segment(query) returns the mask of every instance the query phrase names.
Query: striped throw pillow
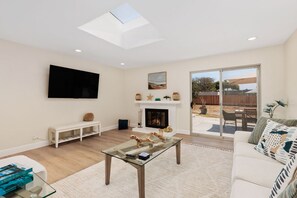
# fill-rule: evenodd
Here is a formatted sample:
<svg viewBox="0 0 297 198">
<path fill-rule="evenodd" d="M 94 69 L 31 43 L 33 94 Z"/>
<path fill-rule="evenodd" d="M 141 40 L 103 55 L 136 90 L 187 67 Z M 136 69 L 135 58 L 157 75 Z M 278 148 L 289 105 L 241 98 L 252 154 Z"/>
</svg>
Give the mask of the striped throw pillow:
<svg viewBox="0 0 297 198">
<path fill-rule="evenodd" d="M 288 193 L 293 194 L 295 193 L 290 191 L 295 189 L 294 188 L 296 189 L 296 178 L 295 180 L 297 164 L 297 158 L 295 154 L 286 164 L 279 174 L 274 183 L 271 194 L 269 198 L 280 198 L 280 194 L 281 195 L 284 197 L 289 198 L 290 196 L 288 197 L 284 196 Z M 294 198 L 294 197 L 295 196 L 291 197 Z"/>
<path fill-rule="evenodd" d="M 292 181 L 278 197 L 279 198 L 296 198 L 297 196 L 297 178 L 293 181 Z"/>
</svg>

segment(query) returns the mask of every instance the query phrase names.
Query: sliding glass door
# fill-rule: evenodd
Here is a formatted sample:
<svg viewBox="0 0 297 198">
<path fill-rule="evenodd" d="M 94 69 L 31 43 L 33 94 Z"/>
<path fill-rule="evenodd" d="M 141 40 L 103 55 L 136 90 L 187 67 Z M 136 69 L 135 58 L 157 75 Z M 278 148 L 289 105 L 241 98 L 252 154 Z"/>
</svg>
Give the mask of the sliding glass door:
<svg viewBox="0 0 297 198">
<path fill-rule="evenodd" d="M 197 134 L 201 133 L 206 134 L 220 136 L 220 110 L 219 99 L 220 87 L 219 83 L 220 79 L 220 73 L 217 69 L 216 71 L 212 71 L 192 73 L 192 132 Z"/>
<path fill-rule="evenodd" d="M 257 78 L 257 68 L 246 68 L 242 69 L 238 69 L 222 70 L 222 107 L 223 129 L 223 133 L 227 136 L 234 134 L 235 130 L 251 131 L 254 127 L 257 120 L 257 97 L 258 93 Z"/>
<path fill-rule="evenodd" d="M 255 125 L 257 118 L 259 86 L 258 87 L 259 81 L 258 77 L 259 70 L 259 66 L 251 66 L 253 67 L 223 69 L 201 72 L 192 72 L 191 75 L 192 96 L 191 105 L 191 134 L 202 134 L 218 136 L 233 136 L 234 132 L 237 130 L 251 131 Z"/>
</svg>

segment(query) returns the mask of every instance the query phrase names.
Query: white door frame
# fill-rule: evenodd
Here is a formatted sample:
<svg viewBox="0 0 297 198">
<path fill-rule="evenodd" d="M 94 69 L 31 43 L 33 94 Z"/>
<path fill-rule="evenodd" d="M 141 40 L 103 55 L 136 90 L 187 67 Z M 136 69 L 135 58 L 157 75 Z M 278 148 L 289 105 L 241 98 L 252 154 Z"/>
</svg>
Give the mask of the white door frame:
<svg viewBox="0 0 297 198">
<path fill-rule="evenodd" d="M 223 135 L 223 118 L 222 116 L 223 104 L 222 77 L 224 71 L 236 70 L 253 68 L 257 69 L 256 75 L 257 79 L 257 114 L 259 118 L 261 106 L 261 77 L 261 64 L 255 64 L 253 65 L 237 66 L 231 67 L 212 69 L 208 70 L 192 71 L 190 73 L 190 99 L 189 103 L 191 103 L 193 99 L 192 96 L 192 75 L 195 73 L 200 73 L 207 72 L 218 71 L 220 76 L 219 82 L 220 86 L 220 95 L 219 99 L 220 111 L 220 136 L 202 134 L 200 133 L 193 133 L 192 113 L 192 108 L 190 108 L 190 135 L 195 136 L 207 136 L 214 137 L 225 138 Z"/>
</svg>

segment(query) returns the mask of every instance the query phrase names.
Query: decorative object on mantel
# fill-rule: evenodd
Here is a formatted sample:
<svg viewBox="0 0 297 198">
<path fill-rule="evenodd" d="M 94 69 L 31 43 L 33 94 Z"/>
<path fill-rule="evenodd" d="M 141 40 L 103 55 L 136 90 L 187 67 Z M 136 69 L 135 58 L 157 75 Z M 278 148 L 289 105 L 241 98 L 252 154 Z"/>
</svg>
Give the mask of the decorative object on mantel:
<svg viewBox="0 0 297 198">
<path fill-rule="evenodd" d="M 155 101 L 161 101 L 161 99 L 159 98 L 155 98 Z"/>
<path fill-rule="evenodd" d="M 166 96 L 163 97 L 164 99 L 170 101 L 171 99 L 171 97 L 166 95 Z"/>
<path fill-rule="evenodd" d="M 83 121 L 93 121 L 94 119 L 94 114 L 92 113 L 86 113 L 83 118 Z"/>
<path fill-rule="evenodd" d="M 142 97 L 140 93 L 137 93 L 135 96 L 135 100 L 140 101 L 142 100 Z"/>
<path fill-rule="evenodd" d="M 141 138 L 140 138 L 135 135 L 132 135 L 131 134 L 130 139 L 132 139 L 136 140 L 138 149 L 140 147 L 141 147 L 142 144 L 146 142 L 147 143 L 154 143 L 154 141 L 149 138 L 151 137 Z"/>
<path fill-rule="evenodd" d="M 273 115 L 276 108 L 280 106 L 283 107 L 287 106 L 288 105 L 281 100 L 275 100 L 275 102 L 273 103 L 266 104 L 266 106 L 263 110 L 264 112 L 269 114 L 270 118 L 273 118 Z"/>
<path fill-rule="evenodd" d="M 180 100 L 180 96 L 178 92 L 173 92 L 172 97 L 173 100 L 175 101 L 179 101 Z"/>
<path fill-rule="evenodd" d="M 151 101 L 153 99 L 153 95 L 149 94 L 147 97 L 147 100 Z"/>
<path fill-rule="evenodd" d="M 156 73 L 149 73 L 148 76 L 148 89 L 166 89 L 167 87 L 166 72 L 158 72 Z"/>
</svg>

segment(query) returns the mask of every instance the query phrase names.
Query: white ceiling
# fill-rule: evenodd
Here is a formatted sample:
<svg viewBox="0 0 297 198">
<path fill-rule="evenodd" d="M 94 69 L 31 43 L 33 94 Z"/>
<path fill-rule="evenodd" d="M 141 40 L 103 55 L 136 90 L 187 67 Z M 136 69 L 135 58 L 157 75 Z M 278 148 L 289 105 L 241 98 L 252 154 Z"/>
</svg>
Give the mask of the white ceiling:
<svg viewBox="0 0 297 198">
<path fill-rule="evenodd" d="M 83 57 L 97 62 L 104 65 L 119 67 L 121 62 L 126 63 L 125 68 L 129 68 L 154 65 L 159 65 L 182 60 L 211 55 L 257 48 L 284 43 L 297 28 L 297 0 L 291 0 L 129 0 L 125 1 L 117 0 L 27 0 L 23 1 L 17 0 L 0 0 L 0 38 L 42 48 Z M 127 50 L 97 38 L 76 28 L 100 16 L 125 2 L 127 2 L 156 28 L 164 40 L 148 45 Z M 250 36 L 258 36 L 256 41 L 246 41 Z M 73 52 L 76 48 L 84 51 L 80 54 Z"/>
</svg>

